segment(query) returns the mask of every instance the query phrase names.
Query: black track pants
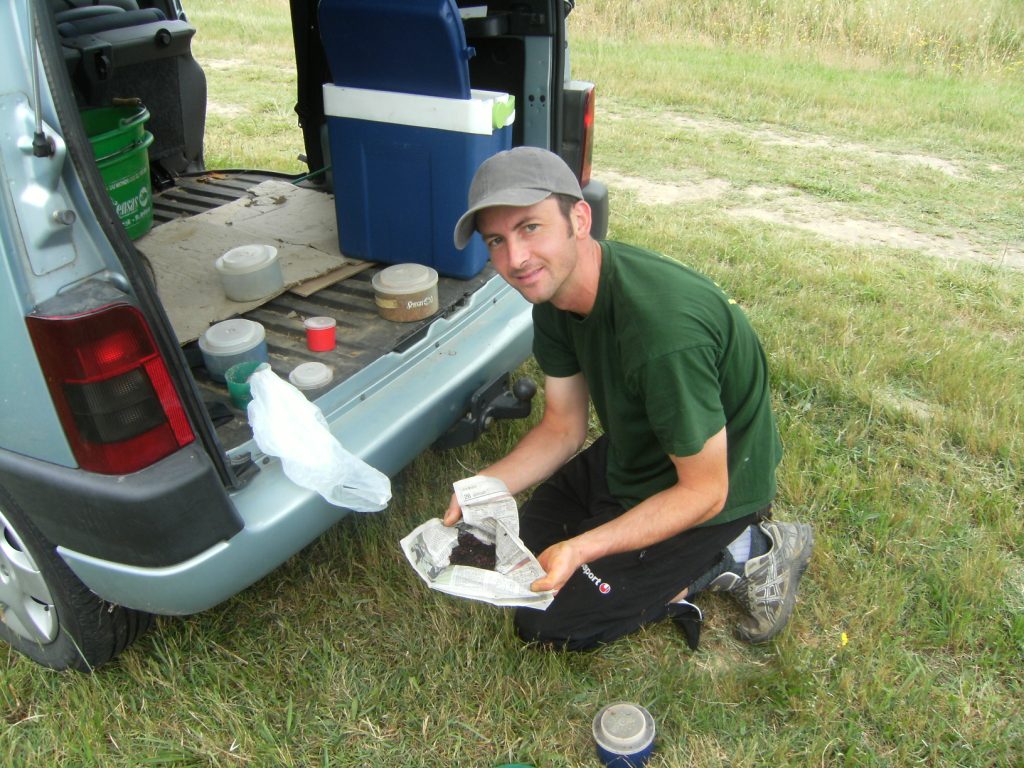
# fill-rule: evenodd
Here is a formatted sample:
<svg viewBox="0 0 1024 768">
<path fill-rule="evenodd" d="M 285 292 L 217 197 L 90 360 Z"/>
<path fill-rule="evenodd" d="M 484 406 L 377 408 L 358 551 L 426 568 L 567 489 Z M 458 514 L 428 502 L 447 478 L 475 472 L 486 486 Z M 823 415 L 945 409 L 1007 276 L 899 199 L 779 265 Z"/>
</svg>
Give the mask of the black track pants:
<svg viewBox="0 0 1024 768">
<path fill-rule="evenodd" d="M 527 608 L 516 609 L 515 621 L 517 632 L 524 639 L 576 650 L 606 643 L 668 616 L 668 602 L 716 563 L 723 549 L 758 517 L 752 515 L 721 525 L 690 529 L 646 549 L 614 554 L 584 565 L 567 581 L 546 611 Z M 608 491 L 606 479 L 607 440 L 603 436 L 539 487 L 520 512 L 520 537 L 536 556 L 549 546 L 600 525 L 624 513 L 624 508 Z"/>
</svg>

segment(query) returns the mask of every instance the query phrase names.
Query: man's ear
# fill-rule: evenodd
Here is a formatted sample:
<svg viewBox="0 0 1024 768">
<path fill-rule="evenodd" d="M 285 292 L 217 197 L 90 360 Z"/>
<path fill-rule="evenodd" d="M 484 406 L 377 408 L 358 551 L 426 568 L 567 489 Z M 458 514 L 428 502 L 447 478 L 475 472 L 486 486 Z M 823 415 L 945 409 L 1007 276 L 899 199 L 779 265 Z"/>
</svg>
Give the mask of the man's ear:
<svg viewBox="0 0 1024 768">
<path fill-rule="evenodd" d="M 577 239 L 582 239 L 588 237 L 590 233 L 592 222 L 592 210 L 588 203 L 583 200 L 579 200 L 574 205 L 571 212 L 571 218 L 574 234 Z"/>
</svg>

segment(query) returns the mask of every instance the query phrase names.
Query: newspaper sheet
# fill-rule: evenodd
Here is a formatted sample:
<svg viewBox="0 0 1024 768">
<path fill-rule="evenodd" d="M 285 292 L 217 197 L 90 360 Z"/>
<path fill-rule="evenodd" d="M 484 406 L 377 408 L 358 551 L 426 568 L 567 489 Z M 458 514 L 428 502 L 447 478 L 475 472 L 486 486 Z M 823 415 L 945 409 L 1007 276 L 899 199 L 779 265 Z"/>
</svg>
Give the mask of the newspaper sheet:
<svg viewBox="0 0 1024 768">
<path fill-rule="evenodd" d="M 530 589 L 530 584 L 545 574 L 539 563 L 518 537 L 519 527 L 517 503 L 501 480 L 483 476 L 476 476 L 455 482 L 454 489 L 464 517 L 456 526 L 446 527 L 438 517 L 425 522 L 401 540 L 401 546 L 412 566 L 431 589 L 452 595 L 481 601 L 500 606 L 523 606 L 545 610 L 553 600 L 553 592 L 534 593 Z M 494 570 L 450 563 L 451 555 L 457 546 L 460 532 L 469 532 L 483 543 L 495 545 L 496 564 Z"/>
</svg>

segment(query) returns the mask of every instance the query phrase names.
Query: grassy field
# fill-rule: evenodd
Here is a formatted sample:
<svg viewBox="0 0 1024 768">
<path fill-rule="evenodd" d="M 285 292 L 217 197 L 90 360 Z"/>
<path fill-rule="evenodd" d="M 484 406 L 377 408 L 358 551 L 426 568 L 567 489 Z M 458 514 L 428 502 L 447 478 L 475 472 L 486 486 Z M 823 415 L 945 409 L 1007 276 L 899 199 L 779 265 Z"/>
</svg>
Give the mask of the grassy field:
<svg viewBox="0 0 1024 768">
<path fill-rule="evenodd" d="M 0 765 L 488 766 L 517 760 L 545 768 L 594 766 L 589 721 L 602 705 L 620 699 L 642 702 L 654 713 L 660 736 L 652 767 L 772 766 L 1011 766 L 1024 755 L 1024 476 L 1024 130 L 1024 10 L 1012 1 L 702 2 L 580 0 L 572 18 L 574 74 L 600 84 L 595 171 L 612 189 L 611 236 L 664 251 L 708 273 L 745 305 L 767 348 L 785 451 L 777 515 L 812 522 L 819 542 L 790 629 L 768 647 L 749 647 L 732 638 L 733 606 L 714 596 L 701 600 L 708 618 L 701 650 L 691 653 L 673 628 L 663 624 L 590 654 L 554 654 L 523 647 L 513 639 L 506 612 L 428 592 L 404 561 L 396 541 L 418 523 L 442 512 L 452 482 L 503 454 L 526 425 L 504 425 L 473 447 L 422 457 L 394 480 L 394 501 L 383 515 L 350 518 L 285 566 L 223 606 L 187 619 L 166 620 L 116 662 L 91 676 L 53 674 L 0 650 Z M 239 8 L 194 0 L 195 49 L 210 78 L 209 164 L 299 170 L 285 1 L 261 0 Z"/>
</svg>

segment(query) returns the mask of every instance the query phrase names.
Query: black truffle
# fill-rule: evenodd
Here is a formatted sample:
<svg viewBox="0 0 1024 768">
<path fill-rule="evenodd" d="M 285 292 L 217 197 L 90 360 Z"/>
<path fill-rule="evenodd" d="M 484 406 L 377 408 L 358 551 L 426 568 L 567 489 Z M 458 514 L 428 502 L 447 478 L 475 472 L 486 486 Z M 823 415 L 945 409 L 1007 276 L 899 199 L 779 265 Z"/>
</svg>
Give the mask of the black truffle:
<svg viewBox="0 0 1024 768">
<path fill-rule="evenodd" d="M 451 553 L 449 561 L 450 565 L 464 565 L 489 570 L 494 570 L 496 563 L 496 548 L 494 544 L 487 544 L 470 533 L 464 531 L 459 533 L 458 543 Z"/>
</svg>

